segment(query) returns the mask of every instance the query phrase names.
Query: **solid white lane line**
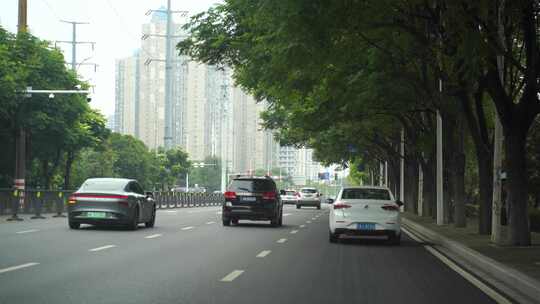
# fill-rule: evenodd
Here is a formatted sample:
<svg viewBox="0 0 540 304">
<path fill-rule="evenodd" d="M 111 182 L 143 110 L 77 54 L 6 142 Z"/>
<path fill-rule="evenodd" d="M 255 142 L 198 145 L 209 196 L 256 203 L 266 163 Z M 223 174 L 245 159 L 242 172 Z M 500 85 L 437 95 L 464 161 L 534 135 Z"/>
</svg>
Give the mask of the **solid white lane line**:
<svg viewBox="0 0 540 304">
<path fill-rule="evenodd" d="M 303 224 L 298 227 L 303 228 L 306 226 Z"/>
<path fill-rule="evenodd" d="M 152 235 L 147 236 L 144 238 L 148 239 L 152 239 L 155 238 L 160 237 L 163 235 L 161 234 L 154 234 Z"/>
<path fill-rule="evenodd" d="M 31 229 L 22 231 L 15 232 L 18 234 L 23 234 L 35 232 L 39 231 L 39 229 Z"/>
<path fill-rule="evenodd" d="M 186 226 L 188 227 L 184 227 L 180 230 L 185 230 L 183 231 L 187 230 L 190 230 L 194 228 L 193 226 Z"/>
<path fill-rule="evenodd" d="M 293 230 L 289 233 L 294 234 L 295 234 L 299 231 L 297 230 Z"/>
<path fill-rule="evenodd" d="M 89 249 L 90 252 L 95 252 L 104 250 L 116 247 L 116 245 L 104 245 L 106 246 L 96 247 L 98 248 Z"/>
<path fill-rule="evenodd" d="M 220 280 L 223 282 L 231 282 L 241 275 L 244 271 L 245 270 L 235 270 L 233 271 L 223 278 Z"/>
<path fill-rule="evenodd" d="M 431 246 L 427 245 L 422 246 L 429 252 L 450 268 L 456 272 L 476 287 L 482 291 L 496 302 L 500 304 L 509 304 L 513 303 L 496 291 L 459 266 L 451 260 Z M 419 238 L 406 229 L 405 230 L 402 226 L 401 230 L 414 240 L 421 243 L 423 241 Z"/>
<path fill-rule="evenodd" d="M 259 258 L 263 258 L 270 254 L 271 252 L 271 250 L 265 250 L 261 251 L 256 257 Z"/>
<path fill-rule="evenodd" d="M 211 221 L 210 221 L 205 224 L 212 225 L 210 224 L 214 224 L 217 222 Z"/>
<path fill-rule="evenodd" d="M 20 269 L 27 268 L 32 266 L 39 265 L 39 263 L 31 262 L 32 263 L 27 263 L 16 266 L 8 267 L 9 268 L 0 269 L 0 274 L 7 272 L 8 272 Z"/>
<path fill-rule="evenodd" d="M 283 239 L 280 239 L 276 242 L 279 243 L 284 243 L 288 240 L 285 238 L 281 238 Z"/>
</svg>

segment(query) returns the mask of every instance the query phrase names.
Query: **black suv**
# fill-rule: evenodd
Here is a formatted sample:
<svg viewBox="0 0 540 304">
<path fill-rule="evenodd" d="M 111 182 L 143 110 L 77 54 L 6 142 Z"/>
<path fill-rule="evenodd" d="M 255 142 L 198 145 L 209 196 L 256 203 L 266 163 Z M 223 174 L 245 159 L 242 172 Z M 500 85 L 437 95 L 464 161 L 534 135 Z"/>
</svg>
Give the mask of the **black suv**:
<svg viewBox="0 0 540 304">
<path fill-rule="evenodd" d="M 270 177 L 239 177 L 233 179 L 224 195 L 226 200 L 223 205 L 222 216 L 223 225 L 228 227 L 231 223 L 237 224 L 239 220 L 270 220 L 273 227 L 282 226 L 282 201 L 275 182 Z"/>
</svg>

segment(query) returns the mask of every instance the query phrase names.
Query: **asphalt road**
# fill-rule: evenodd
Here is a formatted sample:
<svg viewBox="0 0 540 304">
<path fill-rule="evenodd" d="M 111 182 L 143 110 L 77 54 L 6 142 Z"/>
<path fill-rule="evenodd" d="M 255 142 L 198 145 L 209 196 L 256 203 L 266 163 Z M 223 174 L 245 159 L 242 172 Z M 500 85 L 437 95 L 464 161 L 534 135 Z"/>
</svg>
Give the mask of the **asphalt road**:
<svg viewBox="0 0 540 304">
<path fill-rule="evenodd" d="M 284 214 L 284 227 L 272 228 L 266 223 L 249 223 L 228 227 L 221 226 L 219 208 L 212 207 L 159 211 L 155 229 L 148 229 L 141 225 L 138 231 L 86 227 L 80 230 L 68 230 L 66 219 L 29 220 L 19 223 L 0 223 L 0 303 L 203 303 L 258 303 L 416 303 L 494 303 L 489 297 L 439 260 L 420 244 L 405 236 L 401 246 L 391 246 L 379 241 L 352 242 L 333 244 L 328 243 L 328 210 L 303 209 L 297 210 L 287 205 Z"/>
</svg>

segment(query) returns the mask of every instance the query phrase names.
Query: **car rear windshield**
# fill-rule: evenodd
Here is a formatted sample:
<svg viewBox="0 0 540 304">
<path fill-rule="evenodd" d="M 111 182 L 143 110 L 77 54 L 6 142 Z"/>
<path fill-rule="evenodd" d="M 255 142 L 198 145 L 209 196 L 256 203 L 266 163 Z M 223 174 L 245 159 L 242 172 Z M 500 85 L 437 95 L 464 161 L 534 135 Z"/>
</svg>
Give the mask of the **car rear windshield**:
<svg viewBox="0 0 540 304">
<path fill-rule="evenodd" d="M 274 186 L 272 182 L 268 180 L 257 180 L 241 179 L 232 181 L 229 187 L 229 191 L 240 192 L 258 192 L 275 191 Z"/>
<path fill-rule="evenodd" d="M 125 187 L 127 183 L 125 180 L 88 180 L 83 183 L 84 184 L 80 187 L 79 192 L 99 192 L 116 191 L 114 192 L 120 191 L 124 191 Z"/>
<path fill-rule="evenodd" d="M 286 190 L 285 195 L 291 196 L 294 196 L 295 195 L 295 191 L 287 191 Z"/>
<path fill-rule="evenodd" d="M 365 199 L 386 200 L 390 200 L 390 195 L 389 191 L 382 189 L 344 189 L 342 195 L 342 199 Z"/>
<path fill-rule="evenodd" d="M 301 189 L 301 192 L 304 193 L 317 193 L 317 190 L 315 189 Z"/>
</svg>

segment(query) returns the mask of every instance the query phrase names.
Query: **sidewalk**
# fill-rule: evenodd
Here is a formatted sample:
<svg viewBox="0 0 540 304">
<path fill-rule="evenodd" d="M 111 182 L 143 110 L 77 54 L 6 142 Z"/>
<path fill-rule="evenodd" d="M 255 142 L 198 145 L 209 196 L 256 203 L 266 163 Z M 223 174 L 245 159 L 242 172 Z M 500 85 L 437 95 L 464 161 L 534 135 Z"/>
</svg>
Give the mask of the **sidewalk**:
<svg viewBox="0 0 540 304">
<path fill-rule="evenodd" d="M 506 289 L 510 285 L 520 292 L 534 298 L 538 301 L 540 293 L 540 233 L 532 233 L 531 237 L 533 245 L 529 247 L 499 246 L 492 243 L 489 235 L 478 235 L 477 230 L 478 224 L 476 219 L 467 219 L 467 228 L 456 228 L 452 225 L 437 226 L 431 217 L 422 217 L 406 212 L 402 216 L 404 226 L 416 234 L 420 234 L 424 240 L 438 246 L 447 251 L 459 263 L 465 266 L 471 266 L 470 272 L 502 289 Z"/>
</svg>

